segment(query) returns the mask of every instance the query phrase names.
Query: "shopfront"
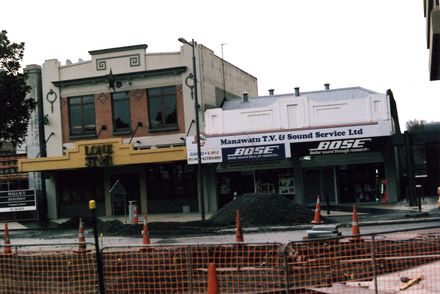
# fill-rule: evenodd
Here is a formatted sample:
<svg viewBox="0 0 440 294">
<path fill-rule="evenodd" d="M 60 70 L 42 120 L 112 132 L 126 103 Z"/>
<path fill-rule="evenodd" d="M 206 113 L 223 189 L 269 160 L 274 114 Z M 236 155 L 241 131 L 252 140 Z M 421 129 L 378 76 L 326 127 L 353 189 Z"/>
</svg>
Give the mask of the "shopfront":
<svg viewBox="0 0 440 294">
<path fill-rule="evenodd" d="M 394 152 L 390 137 L 391 130 L 388 122 L 374 123 L 340 127 L 324 128 L 285 132 L 259 133 L 230 136 L 204 136 L 202 144 L 202 162 L 216 166 L 216 181 L 219 208 L 223 206 L 239 195 L 245 193 L 267 192 L 281 194 L 301 204 L 314 206 L 318 193 L 322 200 L 332 205 L 342 203 L 373 202 L 381 201 L 383 196 L 381 184 L 388 179 L 392 184 L 392 197 L 387 200 L 397 200 L 398 174 L 396 169 Z M 197 153 L 192 146 L 193 138 L 187 138 L 188 163 L 196 162 Z"/>
<path fill-rule="evenodd" d="M 152 149 L 134 149 L 132 144 L 122 144 L 122 139 L 115 138 L 99 140 L 77 141 L 76 148 L 66 151 L 65 156 L 28 159 L 19 160 L 19 170 L 24 171 L 44 171 L 46 180 L 46 191 L 48 218 L 76 217 L 89 215 L 88 201 L 94 199 L 97 203 L 97 216 L 120 216 L 127 215 L 129 203 L 136 203 L 140 213 L 163 212 L 182 212 L 183 206 L 187 206 L 189 210 L 198 211 L 196 186 L 194 167 L 186 164 L 185 147 L 172 147 Z"/>
</svg>

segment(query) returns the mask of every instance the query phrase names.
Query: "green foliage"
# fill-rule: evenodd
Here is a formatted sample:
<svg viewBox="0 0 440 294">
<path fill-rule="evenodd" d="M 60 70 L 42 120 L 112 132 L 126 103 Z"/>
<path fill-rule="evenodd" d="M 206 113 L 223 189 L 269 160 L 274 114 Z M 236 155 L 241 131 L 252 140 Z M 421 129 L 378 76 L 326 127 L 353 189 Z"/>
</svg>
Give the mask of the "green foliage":
<svg viewBox="0 0 440 294">
<path fill-rule="evenodd" d="M 412 133 L 416 132 L 420 132 L 424 131 L 426 122 L 425 120 L 421 120 L 413 119 L 415 120 L 410 120 L 406 122 L 406 129 L 409 130 L 407 131 Z"/>
<path fill-rule="evenodd" d="M 20 72 L 20 61 L 22 61 L 24 53 L 24 43 L 11 43 L 7 36 L 7 31 L 1 31 L 0 34 L 0 146 L 6 142 L 16 145 L 23 142 L 27 132 L 27 128 L 31 113 L 37 103 L 32 99 L 25 99 L 27 93 L 30 89 L 26 82 L 26 75 Z"/>
</svg>

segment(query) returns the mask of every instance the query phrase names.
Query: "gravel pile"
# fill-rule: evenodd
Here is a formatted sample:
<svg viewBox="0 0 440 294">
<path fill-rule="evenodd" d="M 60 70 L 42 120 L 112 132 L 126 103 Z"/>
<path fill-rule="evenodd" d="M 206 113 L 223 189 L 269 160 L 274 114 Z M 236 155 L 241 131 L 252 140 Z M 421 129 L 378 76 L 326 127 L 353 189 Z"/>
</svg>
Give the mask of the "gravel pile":
<svg viewBox="0 0 440 294">
<path fill-rule="evenodd" d="M 236 214 L 236 210 L 240 209 L 240 216 L 241 224 L 246 227 L 255 226 L 285 226 L 301 224 L 309 224 L 313 218 L 313 211 L 305 207 L 296 204 L 292 201 L 281 195 L 268 193 L 250 193 L 241 195 L 235 200 L 234 200 L 217 211 L 210 219 L 205 222 L 198 221 L 184 222 L 153 222 L 149 223 L 149 231 L 151 237 L 168 236 L 193 235 L 203 235 L 215 233 L 217 229 L 226 227 L 235 226 Z M 141 237 L 141 233 L 143 226 L 141 221 L 139 225 L 125 224 L 117 220 L 109 221 L 102 221 L 98 219 L 97 224 L 99 232 L 109 236 L 137 236 Z M 70 220 L 60 225 L 59 229 L 73 229 L 77 230 L 79 226 L 79 218 L 71 218 Z M 85 229 L 92 229 L 92 222 L 90 217 L 83 217 Z"/>
<path fill-rule="evenodd" d="M 314 212 L 307 208 L 299 205 L 291 200 L 279 194 L 265 193 L 251 193 L 240 195 L 234 200 L 220 209 L 209 219 L 213 224 L 220 225 L 235 225 L 236 211 L 239 208 L 240 214 L 241 224 L 245 226 L 268 226 L 285 225 L 308 224 L 312 221 Z"/>
</svg>

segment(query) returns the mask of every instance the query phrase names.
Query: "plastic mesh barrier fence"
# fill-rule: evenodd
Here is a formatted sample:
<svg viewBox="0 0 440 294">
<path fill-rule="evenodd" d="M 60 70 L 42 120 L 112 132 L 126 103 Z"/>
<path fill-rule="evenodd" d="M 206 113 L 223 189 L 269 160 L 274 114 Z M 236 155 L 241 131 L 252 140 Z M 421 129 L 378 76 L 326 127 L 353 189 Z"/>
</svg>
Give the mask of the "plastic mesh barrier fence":
<svg viewBox="0 0 440 294">
<path fill-rule="evenodd" d="M 71 244 L 64 249 L 58 248 L 51 250 L 47 248 L 36 250 L 36 246 L 16 247 L 12 247 L 12 253 L 8 254 L 0 254 L 0 293 L 96 293 L 98 286 L 95 255 L 93 251 L 78 252 Z"/>
<path fill-rule="evenodd" d="M 221 293 L 399 293 L 440 293 L 440 227 L 407 231 L 365 235 L 355 238 L 351 236 L 317 240 L 307 240 L 285 244 L 273 243 L 243 243 L 196 245 L 148 245 L 107 247 L 102 249 L 102 260 L 104 275 L 105 293 L 208 293 L 208 264 L 215 264 L 216 292 Z M 0 293 L 98 293 L 99 289 L 95 252 L 89 249 L 94 245 L 87 245 L 87 252 L 79 251 L 77 243 L 66 246 L 53 245 L 42 249 L 40 245 L 22 246 L 11 244 L 11 253 L 3 253 L 4 246 L 0 246 Z"/>
</svg>

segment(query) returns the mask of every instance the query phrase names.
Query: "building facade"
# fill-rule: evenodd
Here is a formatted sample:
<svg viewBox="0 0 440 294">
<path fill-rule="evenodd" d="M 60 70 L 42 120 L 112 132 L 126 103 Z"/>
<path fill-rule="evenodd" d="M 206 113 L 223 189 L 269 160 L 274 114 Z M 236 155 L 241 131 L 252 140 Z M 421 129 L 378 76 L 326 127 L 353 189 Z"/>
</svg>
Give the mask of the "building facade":
<svg viewBox="0 0 440 294">
<path fill-rule="evenodd" d="M 202 142 L 202 159 L 206 167 L 208 179 L 214 177 L 210 182 L 215 184 L 218 197 L 217 208 L 224 205 L 241 193 L 268 192 L 282 194 L 303 205 L 314 205 L 318 194 L 323 201 L 331 204 L 386 201 L 393 202 L 398 200 L 400 194 L 397 151 L 392 142 L 392 136 L 400 131 L 398 126 L 397 113 L 392 95 L 383 94 L 358 87 L 338 89 L 331 89 L 326 83 L 325 90 L 301 93 L 297 87 L 293 94 L 252 97 L 245 94 L 242 99 L 229 100 L 224 103 L 222 108 L 210 109 L 205 112 L 205 135 Z M 189 136 L 187 140 L 188 164 L 196 163 L 197 152 L 194 137 Z"/>
<path fill-rule="evenodd" d="M 196 168 L 186 163 L 185 137 L 195 133 L 194 119 L 195 111 L 191 80 L 193 51 L 191 46 L 185 44 L 176 52 L 147 53 L 147 44 L 131 46 L 89 51 L 90 60 L 73 63 L 68 61 L 63 66 L 57 59 L 46 60 L 41 69 L 42 113 L 38 116 L 44 125 L 39 144 L 44 144 L 44 155 L 19 161 L 19 171 L 42 173 L 44 194 L 42 211 L 46 211 L 49 218 L 70 217 L 88 214 L 87 204 L 90 199 L 96 200 L 98 216 L 126 215 L 129 204 L 136 202 L 141 213 L 200 211 L 196 181 Z M 237 98 L 243 91 L 257 95 L 257 81 L 255 77 L 216 56 L 213 51 L 197 43 L 194 47 L 198 81 L 199 112 L 203 113 L 207 109 L 220 107 L 226 95 Z M 216 196 L 205 193 L 205 203 L 208 207 Z"/>
</svg>

